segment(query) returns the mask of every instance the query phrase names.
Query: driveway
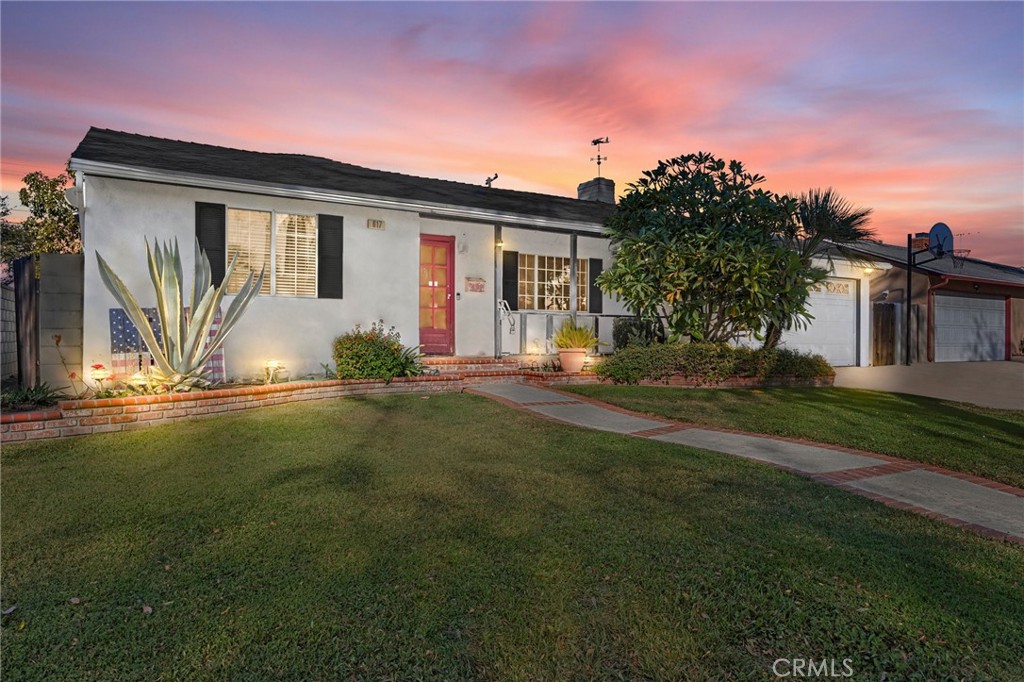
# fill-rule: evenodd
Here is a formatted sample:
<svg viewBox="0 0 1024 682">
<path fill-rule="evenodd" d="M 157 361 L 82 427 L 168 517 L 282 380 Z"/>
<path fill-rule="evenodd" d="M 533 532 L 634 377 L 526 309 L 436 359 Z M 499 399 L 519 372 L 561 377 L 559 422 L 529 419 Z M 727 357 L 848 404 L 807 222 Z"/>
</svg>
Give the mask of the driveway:
<svg viewBox="0 0 1024 682">
<path fill-rule="evenodd" d="M 969 403 L 990 408 L 1024 410 L 1024 362 L 950 362 L 870 367 L 842 367 L 836 369 L 835 386 L 912 394 Z"/>
</svg>

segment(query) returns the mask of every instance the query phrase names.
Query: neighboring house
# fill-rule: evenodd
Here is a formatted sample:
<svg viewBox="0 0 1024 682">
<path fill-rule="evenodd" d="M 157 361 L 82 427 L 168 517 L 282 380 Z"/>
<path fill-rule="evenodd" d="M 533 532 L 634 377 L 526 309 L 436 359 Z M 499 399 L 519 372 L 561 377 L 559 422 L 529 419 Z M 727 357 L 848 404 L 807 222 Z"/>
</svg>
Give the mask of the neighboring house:
<svg viewBox="0 0 1024 682">
<path fill-rule="evenodd" d="M 1009 360 L 1024 339 L 1024 269 L 967 257 L 959 267 L 952 257 L 948 255 L 942 258 L 914 266 L 911 281 L 911 357 L 913 362 L 974 361 Z M 891 264 L 891 269 L 872 279 L 871 288 L 876 331 L 881 332 L 888 328 L 895 345 L 887 361 L 876 358 L 875 364 L 891 363 L 900 364 L 905 361 L 907 265 L 907 247 L 867 242 L 851 248 L 868 258 Z M 914 240 L 913 251 L 927 248 L 927 236 L 919 235 Z M 930 253 L 918 255 L 914 263 L 932 258 Z"/>
<path fill-rule="evenodd" d="M 331 342 L 337 335 L 382 319 L 401 333 L 403 342 L 435 355 L 488 356 L 550 353 L 552 332 L 571 313 L 596 326 L 601 340 L 610 343 L 613 317 L 629 314 L 620 303 L 602 295 L 594 280 L 612 261 L 602 226 L 614 207 L 614 182 L 600 177 L 579 185 L 579 199 L 493 188 L 373 170 L 312 156 L 253 152 L 91 128 L 73 154 L 85 253 L 83 366 L 111 362 L 129 336 L 99 276 L 95 254 L 99 251 L 137 296 L 146 297 L 151 289 L 142 239 L 179 240 L 186 274 L 193 270 L 193 243 L 197 239 L 210 258 L 215 280 L 222 280 L 229 258 L 237 253 L 240 265 L 227 287 L 235 292 L 250 268 L 267 268 L 264 288 L 226 341 L 224 361 L 228 378 L 259 376 L 270 358 L 285 364 L 294 376 L 320 371 L 320 363 L 331 362 Z M 868 273 L 843 261 L 828 285 L 811 298 L 816 321 L 809 331 L 787 336 L 787 346 L 823 352 L 834 364 L 868 364 Z"/>
</svg>

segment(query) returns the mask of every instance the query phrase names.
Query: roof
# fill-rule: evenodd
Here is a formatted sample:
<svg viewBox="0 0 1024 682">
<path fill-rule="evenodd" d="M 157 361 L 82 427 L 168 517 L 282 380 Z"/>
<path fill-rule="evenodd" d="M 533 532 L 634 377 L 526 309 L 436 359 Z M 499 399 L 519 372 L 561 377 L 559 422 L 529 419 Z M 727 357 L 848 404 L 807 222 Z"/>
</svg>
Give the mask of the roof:
<svg viewBox="0 0 1024 682">
<path fill-rule="evenodd" d="M 565 197 L 495 188 L 371 169 L 310 155 L 257 152 L 141 135 L 92 127 L 73 153 L 72 159 L 160 171 L 175 174 L 253 182 L 277 186 L 286 186 L 472 208 L 526 216 L 603 225 L 615 207 L 611 204 Z"/>
<path fill-rule="evenodd" d="M 955 266 L 950 256 L 914 266 L 919 270 L 953 279 L 981 280 L 1015 286 L 1024 286 L 1024 268 L 966 257 L 962 269 Z M 847 245 L 846 248 L 873 257 L 880 258 L 905 267 L 907 262 L 907 247 L 903 246 L 871 242 L 859 242 L 855 244 Z M 927 258 L 922 254 L 921 259 Z"/>
</svg>

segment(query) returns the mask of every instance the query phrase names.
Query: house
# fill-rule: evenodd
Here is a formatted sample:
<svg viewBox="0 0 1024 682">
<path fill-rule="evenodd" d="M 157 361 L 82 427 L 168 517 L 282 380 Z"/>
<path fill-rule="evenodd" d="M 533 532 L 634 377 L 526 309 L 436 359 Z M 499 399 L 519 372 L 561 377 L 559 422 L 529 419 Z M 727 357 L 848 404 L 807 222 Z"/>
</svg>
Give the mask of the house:
<svg viewBox="0 0 1024 682">
<path fill-rule="evenodd" d="M 926 252 L 913 259 L 909 298 L 911 305 L 911 362 L 978 361 L 1009 360 L 1024 341 L 1024 269 L 1003 264 L 966 257 L 957 259 L 950 255 L 930 261 L 932 254 Z M 899 364 L 906 361 L 906 316 L 908 260 L 907 246 L 867 242 L 853 246 L 853 250 L 875 261 L 891 264 L 891 268 L 872 279 L 870 296 L 873 303 L 873 326 L 877 334 L 892 339 L 892 343 L 880 344 L 881 356 L 874 359 L 874 364 Z M 928 247 L 927 235 L 919 234 L 912 239 L 911 251 L 922 251 Z"/>
<path fill-rule="evenodd" d="M 596 328 L 600 339 L 610 343 L 613 319 L 629 312 L 598 289 L 594 280 L 612 261 L 602 224 L 614 208 L 614 182 L 602 177 L 578 185 L 578 199 L 515 191 L 368 169 L 314 156 L 254 152 L 92 128 L 72 154 L 85 250 L 82 353 L 83 366 L 113 362 L 126 353 L 123 319 L 118 326 L 115 302 L 100 280 L 95 254 L 100 252 L 133 292 L 150 291 L 143 239 L 179 240 L 186 274 L 193 268 L 193 242 L 197 239 L 210 258 L 216 282 L 223 279 L 227 260 L 237 253 L 240 267 L 226 286 L 235 292 L 250 269 L 267 268 L 263 289 L 226 341 L 224 363 L 226 377 L 260 377 L 269 359 L 283 363 L 295 376 L 322 371 L 319 364 L 331 362 L 331 340 L 358 325 L 365 327 L 380 319 L 399 330 L 406 345 L 419 344 L 426 354 L 493 357 L 550 353 L 552 332 L 572 313 Z M 812 302 L 817 319 L 810 331 L 787 339 L 788 345 L 824 353 L 835 364 L 868 364 L 868 274 L 846 262 Z"/>
</svg>

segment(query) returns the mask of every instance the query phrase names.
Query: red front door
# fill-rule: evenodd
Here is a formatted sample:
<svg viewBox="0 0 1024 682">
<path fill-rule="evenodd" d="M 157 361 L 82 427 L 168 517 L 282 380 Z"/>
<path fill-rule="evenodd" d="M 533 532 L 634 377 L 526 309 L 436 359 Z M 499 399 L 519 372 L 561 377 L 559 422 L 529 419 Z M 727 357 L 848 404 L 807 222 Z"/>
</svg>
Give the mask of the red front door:
<svg viewBox="0 0 1024 682">
<path fill-rule="evenodd" d="M 419 325 L 421 352 L 433 355 L 454 355 L 454 237 L 421 235 L 419 282 Z"/>
</svg>

